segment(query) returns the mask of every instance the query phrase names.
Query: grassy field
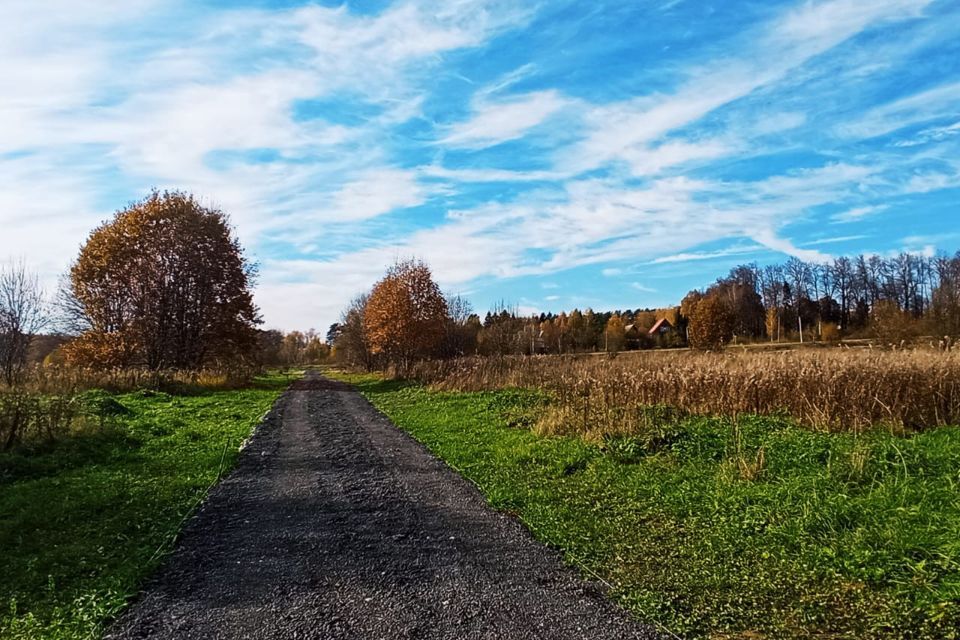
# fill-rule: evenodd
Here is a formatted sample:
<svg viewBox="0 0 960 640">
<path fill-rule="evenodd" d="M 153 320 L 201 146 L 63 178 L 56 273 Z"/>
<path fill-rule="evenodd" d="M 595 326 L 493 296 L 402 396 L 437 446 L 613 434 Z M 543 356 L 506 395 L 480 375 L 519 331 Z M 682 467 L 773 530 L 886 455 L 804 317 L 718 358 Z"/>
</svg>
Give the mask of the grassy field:
<svg viewBox="0 0 960 640">
<path fill-rule="evenodd" d="M 591 356 L 483 357 L 422 361 L 414 366 L 409 378 L 449 391 L 477 391 L 507 388 L 534 388 L 548 390 L 554 399 L 551 420 L 541 420 L 541 427 L 550 432 L 607 435 L 631 430 L 643 421 L 650 405 L 661 404 L 692 413 L 734 417 L 743 414 L 789 414 L 799 423 L 818 430 L 859 431 L 881 425 L 904 432 L 960 424 L 960 349 L 947 352 L 932 349 L 898 350 L 845 349 L 831 345 L 802 350 L 767 352 L 729 348 L 721 353 L 657 350 L 624 353 L 608 359 Z"/>
<path fill-rule="evenodd" d="M 643 619 L 653 620 L 683 637 L 823 637 L 958 638 L 960 630 L 960 428 L 944 427 L 905 438 L 880 430 L 861 433 L 824 433 L 798 427 L 787 418 L 742 416 L 738 419 L 686 417 L 664 410 L 650 427 L 633 435 L 596 438 L 537 435 L 532 428 L 544 409 L 544 393 L 513 390 L 470 392 L 431 391 L 421 386 L 366 376 L 338 374 L 355 383 L 372 403 L 482 489 L 493 506 L 519 516 L 539 538 L 563 551 L 567 560 L 615 585 L 614 596 Z"/>
<path fill-rule="evenodd" d="M 22 447 L 0 455 L 0 637 L 31 639 L 99 638 L 104 622 L 115 616 L 169 550 L 184 518 L 193 511 L 221 469 L 227 471 L 236 459 L 239 446 L 290 380 L 285 376 L 259 377 L 252 388 L 178 395 L 144 391 L 116 395 L 100 394 L 97 399 L 106 409 L 102 426 L 32 448 Z"/>
</svg>

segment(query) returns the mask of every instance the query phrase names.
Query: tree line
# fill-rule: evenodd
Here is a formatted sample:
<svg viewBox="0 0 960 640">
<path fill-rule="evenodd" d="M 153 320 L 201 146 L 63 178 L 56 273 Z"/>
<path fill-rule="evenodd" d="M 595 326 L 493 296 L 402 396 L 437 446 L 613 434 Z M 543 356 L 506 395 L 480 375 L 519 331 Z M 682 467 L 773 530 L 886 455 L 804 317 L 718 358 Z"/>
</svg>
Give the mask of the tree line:
<svg viewBox="0 0 960 640">
<path fill-rule="evenodd" d="M 257 356 L 260 363 L 270 366 L 292 367 L 322 363 L 329 359 L 331 348 L 313 328 L 304 332 L 294 330 L 286 333 L 275 329 L 259 331 Z"/>
<path fill-rule="evenodd" d="M 705 290 L 689 292 L 681 304 L 681 315 L 690 318 L 701 301 L 710 298 L 717 299 L 724 337 L 741 339 L 794 340 L 834 340 L 841 337 L 871 337 L 884 342 L 912 339 L 922 335 L 943 337 L 960 335 L 960 252 L 954 255 L 927 256 L 904 252 L 892 257 L 871 256 L 840 257 L 825 263 L 807 262 L 792 257 L 784 263 L 762 267 L 752 264 L 738 266 Z"/>
<path fill-rule="evenodd" d="M 326 336 L 340 362 L 372 369 L 387 364 L 406 366 L 416 357 L 452 357 L 465 355 L 554 354 L 687 346 L 715 350 L 733 342 L 834 341 L 844 338 L 869 338 L 887 345 L 926 336 L 945 348 L 960 334 L 960 252 L 954 255 L 927 256 L 905 253 L 890 257 L 872 256 L 840 257 L 825 263 L 805 262 L 792 257 L 784 263 L 760 267 L 755 264 L 739 265 L 704 289 L 692 290 L 675 307 L 595 312 L 591 309 L 523 316 L 503 302 L 480 318 L 460 296 L 444 297 L 432 280 L 427 266 L 415 260 L 395 265 L 371 291 L 354 299 Z"/>
<path fill-rule="evenodd" d="M 368 292 L 355 298 L 326 334 L 265 331 L 252 293 L 257 266 L 248 261 L 225 213 L 185 192 L 155 192 L 123 209 L 91 232 L 65 275 L 53 301 L 47 300 L 35 275 L 21 262 L 0 267 L 0 379 L 11 386 L 39 344 L 53 349 L 52 361 L 81 367 L 169 369 L 229 368 L 250 370 L 263 365 L 299 365 L 324 361 L 332 352 L 342 362 L 367 368 L 391 365 L 404 370 L 419 358 L 600 351 L 685 346 L 712 349 L 737 341 L 824 341 L 866 336 L 889 344 L 926 335 L 947 346 L 960 332 L 960 254 L 932 256 L 904 253 L 889 257 L 861 255 L 818 264 L 793 258 L 779 265 L 739 265 L 704 289 L 689 292 L 676 307 L 595 312 L 591 309 L 525 316 L 503 303 L 481 317 L 462 296 L 445 296 L 421 260 L 398 261 Z M 48 335 L 54 325 L 62 338 Z"/>
</svg>

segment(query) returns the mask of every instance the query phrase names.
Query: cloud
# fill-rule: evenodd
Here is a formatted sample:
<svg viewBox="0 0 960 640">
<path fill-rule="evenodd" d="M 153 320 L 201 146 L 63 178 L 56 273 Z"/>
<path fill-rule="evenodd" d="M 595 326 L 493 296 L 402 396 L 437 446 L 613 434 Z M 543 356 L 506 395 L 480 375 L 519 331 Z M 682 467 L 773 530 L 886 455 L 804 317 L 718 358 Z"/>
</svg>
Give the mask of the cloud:
<svg viewBox="0 0 960 640">
<path fill-rule="evenodd" d="M 957 84 L 941 80 L 952 63 L 933 46 L 945 42 L 955 10 L 926 0 L 817 0 L 764 10 L 759 24 L 744 10 L 732 21 L 697 21 L 695 3 L 668 2 L 672 22 L 682 22 L 690 33 L 652 44 L 624 29 L 605 32 L 602 46 L 561 35 L 574 24 L 519 0 L 398 0 L 373 13 L 312 3 L 276 9 L 232 8 L 158 0 L 133 0 L 105 11 L 96 0 L 8 0 L 0 6 L 0 213 L 4 224 L 0 252 L 34 254 L 48 275 L 61 271 L 91 227 L 152 186 L 188 189 L 229 212 L 247 249 L 263 266 L 257 298 L 272 325 L 327 324 L 351 296 L 369 286 L 395 258 L 416 255 L 427 258 L 444 286 L 496 289 L 508 278 L 551 292 L 569 268 L 615 279 L 626 271 L 608 264 L 670 264 L 774 252 L 824 260 L 811 234 L 817 223 L 872 224 L 884 201 L 895 211 L 912 196 L 958 187 Z M 664 19 L 658 7 L 627 3 L 631 19 Z M 869 137 L 903 130 L 911 133 L 892 145 Z"/>
<path fill-rule="evenodd" d="M 368 248 L 344 254 L 324 263 L 308 263 L 314 278 L 335 282 L 348 273 L 353 280 L 373 282 L 385 265 L 398 257 L 417 255 L 428 261 L 444 287 L 455 286 L 487 277 L 502 278 L 553 274 L 570 268 L 622 259 L 643 260 L 657 264 L 749 254 L 768 249 L 810 260 L 823 261 L 830 257 L 813 249 L 799 248 L 777 231 L 790 219 L 785 212 L 798 212 L 849 196 L 850 182 L 870 178 L 871 169 L 837 164 L 749 182 L 694 181 L 687 178 L 662 178 L 643 186 L 626 187 L 615 180 L 585 179 L 567 182 L 560 192 L 536 192 L 506 203 L 489 203 L 449 218 L 446 223 Z M 689 247 L 731 238 L 753 239 L 756 243 L 706 253 L 688 252 Z M 350 296 L 342 292 L 337 300 L 340 305 Z"/>
<path fill-rule="evenodd" d="M 515 182 L 552 181 L 564 179 L 566 175 L 553 171 L 519 171 L 496 169 L 450 169 L 436 165 L 420 166 L 418 170 L 423 176 L 459 182 Z"/>
<path fill-rule="evenodd" d="M 873 205 L 871 206 L 864 206 L 856 207 L 842 211 L 831 216 L 831 220 L 842 223 L 859 221 L 883 210 L 887 208 L 885 205 Z"/>
<path fill-rule="evenodd" d="M 680 84 L 673 93 L 648 95 L 613 104 L 597 106 L 587 115 L 588 133 L 582 142 L 562 157 L 564 163 L 582 172 L 615 161 L 626 162 L 636 174 L 646 173 L 649 167 L 642 163 L 638 166 L 631 164 L 631 157 L 645 157 L 652 144 L 665 135 L 700 119 L 717 109 L 781 79 L 793 70 L 857 34 L 873 24 L 917 17 L 931 0 L 882 0 L 867 4 L 854 0 L 833 0 L 819 3 L 807 3 L 769 24 L 754 37 L 755 43 L 746 55 L 714 61 L 700 69 L 692 78 Z M 716 157 L 721 150 L 712 149 L 705 157 Z M 680 161 L 685 161 L 692 150 L 679 154 Z"/>
<path fill-rule="evenodd" d="M 335 194 L 330 207 L 320 209 L 317 216 L 318 222 L 345 221 L 356 221 L 375 217 L 399 209 L 413 207 L 423 203 L 426 199 L 427 190 L 417 183 L 415 172 L 393 169 L 377 169 L 362 173 L 346 184 Z"/>
<path fill-rule="evenodd" d="M 804 125 L 807 121 L 807 114 L 800 112 L 781 112 L 779 113 L 763 114 L 752 126 L 753 132 L 758 135 L 765 135 L 787 131 Z"/>
<path fill-rule="evenodd" d="M 903 147 L 907 147 L 916 146 L 933 142 L 939 142 L 954 136 L 960 135 L 960 121 L 946 126 L 932 127 L 919 132 L 911 139 L 897 141 L 894 146 Z"/>
<path fill-rule="evenodd" d="M 48 282 L 62 269 L 90 228 L 118 207 L 155 186 L 188 189 L 230 213 L 242 241 L 263 261 L 263 244 L 293 237 L 292 246 L 322 233 L 317 223 L 360 221 L 419 204 L 442 189 L 421 186 L 414 172 L 397 169 L 382 147 L 384 131 L 418 115 L 423 82 L 448 52 L 481 45 L 488 39 L 524 23 L 533 13 L 524 4 L 491 0 L 462 0 L 456 3 L 401 2 L 376 15 L 365 15 L 313 5 L 286 10 L 216 10 L 161 1 L 134 0 L 106 11 L 93 0 L 32 2 L 12 0 L 0 6 L 0 116 L 5 124 L 0 143 L 6 186 L 0 199 L 5 222 L 17 215 L 18 225 L 0 238 L 0 254 L 28 250 L 41 256 Z M 366 121 L 339 124 L 317 117 L 295 117 L 298 103 L 334 95 L 345 91 L 373 113 Z M 275 317 L 271 285 L 278 279 L 265 277 L 261 291 L 268 318 Z"/>
<path fill-rule="evenodd" d="M 945 117 L 955 118 L 960 111 L 960 82 L 943 84 L 875 108 L 862 115 L 855 123 L 842 125 L 839 129 L 842 134 L 863 138 L 870 138 L 893 132 L 911 125 L 928 122 Z M 950 126 L 928 130 L 928 134 L 936 132 L 942 135 L 949 135 L 958 129 L 958 123 Z"/>
<path fill-rule="evenodd" d="M 924 9 L 930 4 L 930 0 L 876 0 L 866 5 L 858 0 L 834 0 L 826 2 L 805 2 L 778 21 L 771 34 L 771 38 L 783 39 L 785 45 L 815 51 L 821 51 L 836 45 L 877 22 L 915 18 L 921 16 Z"/>
<path fill-rule="evenodd" d="M 51 290 L 57 277 L 68 265 L 67 260 L 74 256 L 82 239 L 105 217 L 98 205 L 98 193 L 94 180 L 101 176 L 102 167 L 90 166 L 83 172 L 70 171 L 70 164 L 81 159 L 76 157 L 66 157 L 52 166 L 45 158 L 32 156 L 11 160 L 0 157 L 0 218 L 3 224 L 3 231 L 0 235 L 0 261 L 10 257 L 18 257 L 29 261 L 30 266 L 43 274 L 46 287 Z"/>
<path fill-rule="evenodd" d="M 864 235 L 851 235 L 847 236 L 842 236 L 818 239 L 813 241 L 806 242 L 804 246 L 818 246 L 828 244 L 846 243 L 867 238 L 870 236 Z"/>
<path fill-rule="evenodd" d="M 960 171 L 952 172 L 928 171 L 912 176 L 908 181 L 905 188 L 905 193 L 926 193 L 946 189 L 960 187 Z"/>
<path fill-rule="evenodd" d="M 631 172 L 635 175 L 658 175 L 665 169 L 685 165 L 692 162 L 710 160 L 722 157 L 731 153 L 736 146 L 730 142 L 714 139 L 698 142 L 676 141 L 669 141 L 654 147 L 647 147 L 625 149 L 622 153 L 623 160 L 629 165 Z"/>
<path fill-rule="evenodd" d="M 833 257 L 817 250 L 800 248 L 796 246 L 789 240 L 775 235 L 772 231 L 766 230 L 762 230 L 752 235 L 754 240 L 770 248 L 782 253 L 808 262 L 823 263 L 830 261 Z"/>
<path fill-rule="evenodd" d="M 508 101 L 489 103 L 482 103 L 475 106 L 470 120 L 450 126 L 440 143 L 449 147 L 484 148 L 522 137 L 531 129 L 543 123 L 569 103 L 556 92 L 551 90 L 515 96 Z"/>
<path fill-rule="evenodd" d="M 744 255 L 758 252 L 763 248 L 757 245 L 743 247 L 741 246 L 716 251 L 702 252 L 684 252 L 672 255 L 662 256 L 650 261 L 650 264 L 663 264 L 696 261 L 710 260 L 739 255 Z"/>
</svg>

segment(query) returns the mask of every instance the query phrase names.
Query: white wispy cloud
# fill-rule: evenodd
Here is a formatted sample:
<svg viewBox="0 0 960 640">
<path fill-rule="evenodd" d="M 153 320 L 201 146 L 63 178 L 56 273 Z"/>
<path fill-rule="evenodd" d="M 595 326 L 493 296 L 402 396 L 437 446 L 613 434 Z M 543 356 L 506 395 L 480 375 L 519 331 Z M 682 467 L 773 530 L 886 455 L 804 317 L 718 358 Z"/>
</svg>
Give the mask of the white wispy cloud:
<svg viewBox="0 0 960 640">
<path fill-rule="evenodd" d="M 821 252 L 815 249 L 811 249 L 798 247 L 788 239 L 778 236 L 771 230 L 763 229 L 753 234 L 752 238 L 756 241 L 764 245 L 781 253 L 809 262 L 825 263 L 832 259 L 832 256 Z"/>
<path fill-rule="evenodd" d="M 946 189 L 960 187 L 960 171 L 943 172 L 941 171 L 928 171 L 912 176 L 907 182 L 905 190 L 906 193 L 926 193 Z"/>
<path fill-rule="evenodd" d="M 556 171 L 520 171 L 497 169 L 451 169 L 436 165 L 418 167 L 420 174 L 427 177 L 438 178 L 459 182 L 521 182 L 561 180 L 569 176 Z"/>
<path fill-rule="evenodd" d="M 362 220 L 378 216 L 399 209 L 413 207 L 423 203 L 427 196 L 427 190 L 417 183 L 415 172 L 393 169 L 378 169 L 362 173 L 346 184 L 335 194 L 330 207 L 320 209 L 317 216 L 320 220 L 333 222 Z"/>
<path fill-rule="evenodd" d="M 636 174 L 646 174 L 650 167 L 646 164 L 632 165 L 631 157 L 646 157 L 654 143 L 668 133 L 698 120 L 720 107 L 781 79 L 792 70 L 854 36 L 870 26 L 887 21 L 908 19 L 920 15 L 931 0 L 883 0 L 866 4 L 853 0 L 833 0 L 819 3 L 806 3 L 752 35 L 755 42 L 747 55 L 717 61 L 699 70 L 694 77 L 682 84 L 671 94 L 645 96 L 615 104 L 598 106 L 587 116 L 589 132 L 582 142 L 563 156 L 564 163 L 584 171 L 616 160 L 627 163 Z M 695 148 L 705 143 L 689 142 L 679 160 L 692 156 L 714 157 L 718 151 L 708 142 L 703 152 Z"/>
<path fill-rule="evenodd" d="M 44 256 L 40 265 L 50 283 L 91 228 L 131 197 L 153 186 L 189 189 L 229 212 L 254 256 L 278 269 L 278 276 L 265 277 L 260 292 L 269 318 L 287 311 L 275 311 L 276 290 L 270 287 L 287 273 L 258 254 L 258 246 L 267 237 L 315 237 L 325 221 L 358 221 L 421 203 L 438 190 L 421 187 L 415 173 L 393 169 L 379 142 L 385 128 L 419 115 L 423 81 L 449 51 L 479 45 L 502 31 L 521 25 L 533 14 L 530 6 L 504 1 L 400 2 L 378 14 L 366 16 L 314 5 L 288 10 L 208 10 L 156 0 L 135 0 L 107 10 L 94 0 L 9 1 L 0 6 L 0 157 L 5 168 L 0 202 L 5 220 L 22 211 L 15 228 L 0 237 L 0 254 L 27 252 Z M 345 125 L 292 117 L 297 102 L 348 91 L 380 113 L 365 123 Z M 167 24 L 165 29 L 144 27 L 145 21 Z"/>
<path fill-rule="evenodd" d="M 831 219 L 836 222 L 853 222 L 861 220 L 887 208 L 886 206 L 880 205 L 872 205 L 868 206 L 862 206 L 856 207 L 842 211 L 831 216 Z"/>
<path fill-rule="evenodd" d="M 733 247 L 715 251 L 683 252 L 671 255 L 662 256 L 650 261 L 650 264 L 662 264 L 709 260 L 739 255 L 745 255 L 761 251 L 762 247 L 758 245 Z"/>
<path fill-rule="evenodd" d="M 512 0 L 401 0 L 374 14 L 312 4 L 290 9 L 215 9 L 158 0 L 132 0 L 104 11 L 100 0 L 9 0 L 0 7 L 0 136 L 0 253 L 37 255 L 48 275 L 61 271 L 89 229 L 123 203 L 152 186 L 190 189 L 231 213 L 239 234 L 263 267 L 257 298 L 271 322 L 287 326 L 331 322 L 350 296 L 368 287 L 391 261 L 414 254 L 428 260 L 445 287 L 524 276 L 551 276 L 575 266 L 613 264 L 671 264 L 775 252 L 821 261 L 828 256 L 812 248 L 841 240 L 804 241 L 794 230 L 814 218 L 850 224 L 850 241 L 886 198 L 960 187 L 956 158 L 958 84 L 948 81 L 867 109 L 862 98 L 845 110 L 821 106 L 823 94 L 858 97 L 868 80 L 903 70 L 904 61 L 932 41 L 913 33 L 856 39 L 873 29 L 911 24 L 937 5 L 929 0 L 826 0 L 797 2 L 762 24 L 746 24 L 710 47 L 710 58 L 670 59 L 653 91 L 618 74 L 599 78 L 593 87 L 565 81 L 567 69 L 528 50 L 478 68 L 447 66 L 448 59 L 488 46 L 496 37 L 529 24 L 539 5 Z M 908 127 L 917 133 L 883 149 L 842 147 Z M 596 267 L 604 277 L 623 276 L 624 269 Z M 451 78 L 458 87 L 453 96 L 437 94 Z M 398 224 L 390 213 L 417 207 Z M 541 284 L 545 292 L 561 287 L 556 281 Z M 803 156 L 794 169 L 786 155 Z M 749 171 L 733 166 L 754 159 Z"/>
<path fill-rule="evenodd" d="M 894 146 L 903 147 L 908 147 L 942 141 L 951 137 L 960 135 L 960 121 L 949 125 L 933 127 L 925 129 L 919 132 L 912 138 L 896 142 Z"/>
<path fill-rule="evenodd" d="M 907 127 L 911 125 L 924 123 L 944 117 L 955 118 L 960 114 L 960 81 L 940 85 L 875 108 L 860 116 L 856 122 L 842 125 L 839 129 L 843 134 L 863 138 L 875 137 Z M 939 129 L 942 134 L 949 134 L 951 130 L 950 126 Z M 953 124 L 953 129 L 957 129 L 957 125 Z"/>
<path fill-rule="evenodd" d="M 801 126 L 807 122 L 807 114 L 801 112 L 792 111 L 776 113 L 763 114 L 756 122 L 752 123 L 752 132 L 758 135 L 765 135 L 787 131 Z"/>
<path fill-rule="evenodd" d="M 870 236 L 863 234 L 853 235 L 822 238 L 804 243 L 804 246 L 818 246 L 832 244 L 845 243 L 864 239 Z"/>
<path fill-rule="evenodd" d="M 469 120 L 450 126 L 440 143 L 451 147 L 482 148 L 498 144 L 521 137 L 531 129 L 541 124 L 569 103 L 555 91 L 551 90 L 515 96 L 506 101 L 484 103 L 475 105 L 473 114 Z"/>
</svg>

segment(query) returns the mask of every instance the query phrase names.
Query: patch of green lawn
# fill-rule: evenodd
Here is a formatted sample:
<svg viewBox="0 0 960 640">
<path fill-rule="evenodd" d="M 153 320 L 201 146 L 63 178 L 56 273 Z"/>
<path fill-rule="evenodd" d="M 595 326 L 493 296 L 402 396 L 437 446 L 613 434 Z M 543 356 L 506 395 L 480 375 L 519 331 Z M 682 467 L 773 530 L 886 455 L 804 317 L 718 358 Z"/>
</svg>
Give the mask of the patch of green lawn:
<svg viewBox="0 0 960 640">
<path fill-rule="evenodd" d="M 480 487 L 494 507 L 517 514 L 538 538 L 562 550 L 568 560 L 616 585 L 613 595 L 642 619 L 653 620 L 684 637 L 825 637 L 960 638 L 960 428 L 942 428 L 904 439 L 879 431 L 861 435 L 815 433 L 778 418 L 750 416 L 735 425 L 717 418 L 682 418 L 639 436 L 593 444 L 571 437 L 538 437 L 528 427 L 545 398 L 531 391 L 444 393 L 367 376 L 345 376 L 381 411 Z"/>
<path fill-rule="evenodd" d="M 235 461 L 241 444 L 291 379 L 276 375 L 258 378 L 253 388 L 182 395 L 145 391 L 112 396 L 121 406 L 98 428 L 42 446 L 0 454 L 0 638 L 99 638 L 105 622 L 115 616 L 171 547 L 176 532 L 222 469 L 228 471 Z"/>
</svg>

